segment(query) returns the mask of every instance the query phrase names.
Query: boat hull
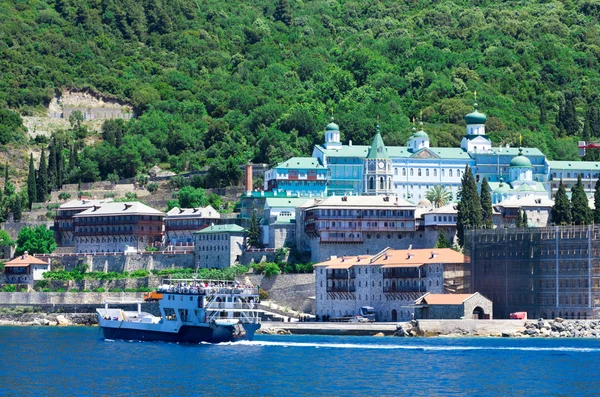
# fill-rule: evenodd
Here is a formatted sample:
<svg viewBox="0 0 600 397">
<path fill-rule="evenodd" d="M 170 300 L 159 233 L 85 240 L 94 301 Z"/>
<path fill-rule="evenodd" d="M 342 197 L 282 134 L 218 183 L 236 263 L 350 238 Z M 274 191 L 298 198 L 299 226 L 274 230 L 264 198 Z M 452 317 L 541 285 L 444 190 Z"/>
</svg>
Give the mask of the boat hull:
<svg viewBox="0 0 600 397">
<path fill-rule="evenodd" d="M 158 341 L 184 343 L 199 343 L 203 342 L 212 343 L 219 343 L 236 341 L 241 340 L 252 340 L 254 336 L 255 331 L 260 328 L 260 324 L 244 324 L 245 335 L 237 336 L 233 326 L 190 326 L 184 325 L 180 327 L 178 332 L 166 332 L 161 330 L 143 329 L 127 328 L 123 327 L 101 326 L 102 331 L 105 339 L 135 340 L 144 341 Z"/>
</svg>

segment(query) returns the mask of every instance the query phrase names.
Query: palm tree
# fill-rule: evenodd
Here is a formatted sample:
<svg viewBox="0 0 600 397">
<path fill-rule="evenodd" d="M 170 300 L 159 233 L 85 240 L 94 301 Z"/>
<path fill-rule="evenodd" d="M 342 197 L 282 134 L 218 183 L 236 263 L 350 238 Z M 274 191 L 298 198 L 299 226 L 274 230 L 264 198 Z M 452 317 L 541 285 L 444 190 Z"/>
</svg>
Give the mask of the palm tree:
<svg viewBox="0 0 600 397">
<path fill-rule="evenodd" d="M 452 200 L 452 192 L 447 190 L 446 186 L 436 185 L 429 189 L 426 193 L 426 198 L 437 208 L 441 207 L 445 205 Z"/>
</svg>

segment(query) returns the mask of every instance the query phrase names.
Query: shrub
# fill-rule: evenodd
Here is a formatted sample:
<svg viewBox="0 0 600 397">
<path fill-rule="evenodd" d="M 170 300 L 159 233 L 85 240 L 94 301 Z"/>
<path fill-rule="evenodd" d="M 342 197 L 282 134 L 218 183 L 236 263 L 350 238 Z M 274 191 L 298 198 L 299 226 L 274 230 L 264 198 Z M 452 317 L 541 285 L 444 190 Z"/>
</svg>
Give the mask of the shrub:
<svg viewBox="0 0 600 397">
<path fill-rule="evenodd" d="M 6 292 L 16 292 L 16 286 L 14 285 L 6 285 L 3 287 L 3 291 Z"/>
<path fill-rule="evenodd" d="M 45 216 L 46 216 L 47 219 L 55 219 L 57 215 L 57 211 L 47 211 Z"/>
<path fill-rule="evenodd" d="M 60 206 L 60 204 L 58 203 L 52 203 L 48 204 L 46 208 L 48 209 L 46 210 L 55 210 L 59 208 Z"/>
<path fill-rule="evenodd" d="M 145 249 L 146 252 L 157 252 L 159 249 L 156 247 L 150 246 L 146 246 Z"/>
<path fill-rule="evenodd" d="M 79 292 L 79 290 L 75 288 L 71 289 L 70 288 L 69 292 Z"/>
<path fill-rule="evenodd" d="M 79 191 L 78 194 L 78 198 L 81 199 L 83 197 L 91 197 L 91 194 L 89 192 L 85 191 Z"/>
<path fill-rule="evenodd" d="M 125 197 L 126 200 L 133 201 L 138 199 L 138 197 L 136 193 L 130 192 L 126 192 Z"/>
<path fill-rule="evenodd" d="M 269 293 L 263 289 L 261 288 L 259 288 L 259 297 L 261 301 L 270 299 L 269 298 Z"/>
<path fill-rule="evenodd" d="M 71 194 L 66 192 L 61 192 L 58 196 L 59 200 L 65 201 L 71 198 Z"/>
<path fill-rule="evenodd" d="M 105 193 L 104 194 L 104 198 L 113 198 L 115 197 L 115 193 L 113 192 L 107 192 Z"/>
<path fill-rule="evenodd" d="M 101 293 L 105 292 L 105 289 L 101 287 L 94 289 L 93 292 Z"/>
<path fill-rule="evenodd" d="M 150 183 L 149 183 L 146 188 L 151 193 L 153 193 L 157 191 L 159 187 L 158 183 L 154 182 Z"/>
<path fill-rule="evenodd" d="M 146 277 L 149 275 L 149 271 L 144 269 L 141 269 L 130 272 L 130 276 L 132 278 L 141 278 Z"/>
</svg>

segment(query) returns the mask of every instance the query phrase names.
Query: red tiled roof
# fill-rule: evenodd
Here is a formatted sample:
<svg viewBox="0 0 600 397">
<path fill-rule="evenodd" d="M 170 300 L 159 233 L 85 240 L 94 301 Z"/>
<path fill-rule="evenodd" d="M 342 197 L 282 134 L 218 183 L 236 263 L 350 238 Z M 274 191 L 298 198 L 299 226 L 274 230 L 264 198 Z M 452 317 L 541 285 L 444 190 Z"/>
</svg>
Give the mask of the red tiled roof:
<svg viewBox="0 0 600 397">
<path fill-rule="evenodd" d="M 37 258 L 31 255 L 21 255 L 10 261 L 5 263 L 5 267 L 25 267 L 33 264 L 37 264 L 48 265 L 48 263 Z"/>
</svg>

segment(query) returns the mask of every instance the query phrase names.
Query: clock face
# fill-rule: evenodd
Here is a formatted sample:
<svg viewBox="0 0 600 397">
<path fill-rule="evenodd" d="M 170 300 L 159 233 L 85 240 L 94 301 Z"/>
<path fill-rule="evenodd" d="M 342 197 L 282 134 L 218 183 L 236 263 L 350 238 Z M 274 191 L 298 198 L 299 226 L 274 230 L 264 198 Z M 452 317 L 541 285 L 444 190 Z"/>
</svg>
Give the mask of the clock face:
<svg viewBox="0 0 600 397">
<path fill-rule="evenodd" d="M 384 162 L 379 162 L 378 165 L 380 169 L 384 168 Z"/>
</svg>

